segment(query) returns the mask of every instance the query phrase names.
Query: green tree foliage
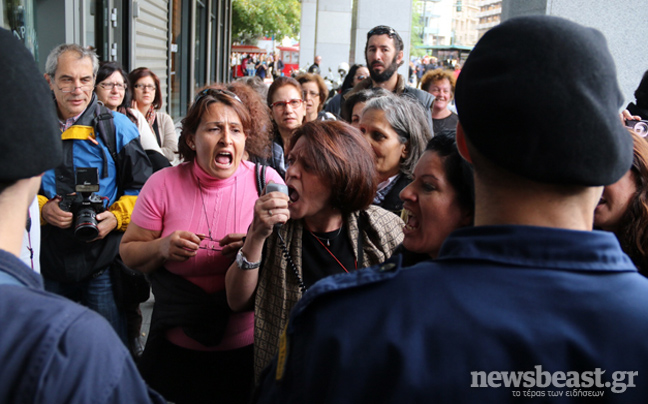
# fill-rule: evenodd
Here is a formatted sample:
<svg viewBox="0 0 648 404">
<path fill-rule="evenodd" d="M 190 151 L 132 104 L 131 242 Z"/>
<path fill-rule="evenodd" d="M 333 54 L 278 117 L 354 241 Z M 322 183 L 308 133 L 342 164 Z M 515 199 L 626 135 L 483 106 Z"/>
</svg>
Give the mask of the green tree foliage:
<svg viewBox="0 0 648 404">
<path fill-rule="evenodd" d="M 423 45 L 422 37 L 423 31 L 423 19 L 421 15 L 421 9 L 420 0 L 413 0 L 412 5 L 412 18 L 411 27 L 410 50 L 410 56 L 420 57 L 425 54 L 425 50 L 421 49 L 417 49 L 416 46 L 420 46 Z"/>
<path fill-rule="evenodd" d="M 261 36 L 270 37 L 274 36 L 279 40 L 286 36 L 295 38 L 299 36 L 300 27 L 301 5 L 300 0 L 233 0 L 232 5 L 232 40 L 244 44 L 248 44 L 252 43 Z"/>
</svg>

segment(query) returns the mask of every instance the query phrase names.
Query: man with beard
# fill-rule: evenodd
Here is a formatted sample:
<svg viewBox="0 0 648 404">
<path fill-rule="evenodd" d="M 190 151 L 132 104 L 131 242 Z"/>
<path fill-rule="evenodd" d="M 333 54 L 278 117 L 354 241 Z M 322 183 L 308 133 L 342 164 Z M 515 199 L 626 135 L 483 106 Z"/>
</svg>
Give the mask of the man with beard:
<svg viewBox="0 0 648 404">
<path fill-rule="evenodd" d="M 403 42 L 399 34 L 391 27 L 381 25 L 375 27 L 368 32 L 365 53 L 366 65 L 370 72 L 370 77 L 357 84 L 354 88 L 344 95 L 345 100 L 351 95 L 359 91 L 376 87 L 380 87 L 400 95 L 410 96 L 418 100 L 427 112 L 427 119 L 432 131 L 431 109 L 434 98 L 431 94 L 407 85 L 406 78 L 397 73 L 398 68 L 403 62 L 404 57 L 403 48 Z M 339 111 L 330 111 L 339 115 Z"/>
</svg>

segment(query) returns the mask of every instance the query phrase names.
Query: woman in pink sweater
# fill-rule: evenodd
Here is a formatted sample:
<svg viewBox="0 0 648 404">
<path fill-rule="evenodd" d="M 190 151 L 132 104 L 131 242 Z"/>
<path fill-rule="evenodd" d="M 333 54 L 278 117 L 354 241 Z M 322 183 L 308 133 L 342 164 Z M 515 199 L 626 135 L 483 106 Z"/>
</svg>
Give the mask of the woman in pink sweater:
<svg viewBox="0 0 648 404">
<path fill-rule="evenodd" d="M 175 403 L 225 402 L 230 403 L 246 402 L 252 385 L 253 329 L 253 311 L 232 313 L 226 303 L 224 277 L 253 218 L 255 201 L 258 197 L 256 166 L 242 159 L 252 124 L 250 113 L 237 96 L 225 90 L 206 89 L 199 94 L 184 120 L 178 149 L 185 163 L 156 172 L 141 191 L 128 228 L 123 238 L 120 251 L 126 265 L 150 275 L 156 301 L 151 322 L 151 331 L 140 364 L 142 375 L 151 386 Z M 283 183 L 281 178 L 273 169 L 267 169 L 266 180 Z"/>
</svg>

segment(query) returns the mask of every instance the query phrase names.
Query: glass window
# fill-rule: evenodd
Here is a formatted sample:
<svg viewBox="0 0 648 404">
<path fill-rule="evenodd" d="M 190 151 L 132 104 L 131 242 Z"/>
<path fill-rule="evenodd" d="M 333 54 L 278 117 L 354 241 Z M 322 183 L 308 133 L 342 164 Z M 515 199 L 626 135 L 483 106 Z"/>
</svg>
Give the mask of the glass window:
<svg viewBox="0 0 648 404">
<path fill-rule="evenodd" d="M 208 15 L 206 5 L 203 1 L 196 1 L 195 41 L 194 80 L 195 78 L 195 91 L 205 86 L 207 79 L 206 75 L 207 49 L 207 22 Z"/>
<path fill-rule="evenodd" d="M 35 28 L 34 17 L 34 9 L 33 0 L 18 0 L 16 1 L 3 1 L 5 7 L 0 7 L 2 14 L 1 27 L 13 32 L 14 36 L 22 42 L 33 55 L 38 59 L 37 51 L 38 45 Z"/>
</svg>

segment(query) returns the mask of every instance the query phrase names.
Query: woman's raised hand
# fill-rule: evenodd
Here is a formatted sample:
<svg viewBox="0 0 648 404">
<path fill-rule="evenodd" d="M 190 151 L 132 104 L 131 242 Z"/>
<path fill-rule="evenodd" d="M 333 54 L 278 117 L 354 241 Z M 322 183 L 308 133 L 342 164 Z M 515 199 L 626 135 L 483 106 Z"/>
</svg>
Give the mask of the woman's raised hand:
<svg viewBox="0 0 648 404">
<path fill-rule="evenodd" d="M 286 223 L 290 217 L 290 213 L 288 209 L 289 197 L 285 194 L 281 192 L 272 192 L 263 195 L 256 201 L 254 211 L 254 219 L 249 233 L 249 237 L 253 237 L 263 242 L 272 232 L 274 226 Z"/>
</svg>

